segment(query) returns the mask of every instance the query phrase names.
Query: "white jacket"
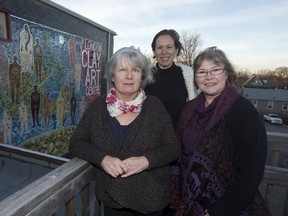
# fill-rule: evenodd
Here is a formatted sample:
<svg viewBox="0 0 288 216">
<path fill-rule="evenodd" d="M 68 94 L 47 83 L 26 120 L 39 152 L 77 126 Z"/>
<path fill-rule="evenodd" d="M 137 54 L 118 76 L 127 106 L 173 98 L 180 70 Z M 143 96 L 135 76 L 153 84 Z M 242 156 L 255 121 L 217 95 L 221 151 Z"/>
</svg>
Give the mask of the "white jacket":
<svg viewBox="0 0 288 216">
<path fill-rule="evenodd" d="M 180 67 L 181 67 L 184 80 L 185 80 L 185 84 L 187 89 L 188 95 L 188 101 L 189 101 L 196 97 L 199 93 L 199 92 L 196 88 L 194 84 L 194 73 L 191 67 L 190 67 L 186 65 L 176 63 L 177 66 Z"/>
</svg>

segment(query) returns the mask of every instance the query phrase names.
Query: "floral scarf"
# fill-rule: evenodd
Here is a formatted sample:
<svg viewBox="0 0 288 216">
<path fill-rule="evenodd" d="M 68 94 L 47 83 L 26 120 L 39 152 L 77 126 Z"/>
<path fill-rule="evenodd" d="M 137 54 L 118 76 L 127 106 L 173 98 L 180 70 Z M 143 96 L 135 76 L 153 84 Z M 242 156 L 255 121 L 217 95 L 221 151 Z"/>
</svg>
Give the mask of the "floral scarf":
<svg viewBox="0 0 288 216">
<path fill-rule="evenodd" d="M 146 97 L 144 90 L 141 88 L 139 89 L 137 97 L 133 100 L 128 102 L 127 101 L 119 100 L 116 95 L 116 91 L 115 88 L 111 88 L 106 98 L 107 108 L 108 111 L 111 117 L 115 117 L 121 115 L 121 114 L 125 114 L 129 112 L 140 112 L 142 107 L 142 105 Z"/>
</svg>

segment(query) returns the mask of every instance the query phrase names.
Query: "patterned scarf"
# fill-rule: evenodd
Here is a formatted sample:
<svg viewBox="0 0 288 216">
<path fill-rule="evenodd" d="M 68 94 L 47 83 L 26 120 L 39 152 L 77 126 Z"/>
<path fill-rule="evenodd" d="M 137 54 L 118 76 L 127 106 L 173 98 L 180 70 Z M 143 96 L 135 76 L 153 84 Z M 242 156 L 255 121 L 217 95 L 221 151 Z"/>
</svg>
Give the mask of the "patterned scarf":
<svg viewBox="0 0 288 216">
<path fill-rule="evenodd" d="M 111 117 L 115 117 L 121 115 L 121 114 L 125 114 L 129 112 L 140 112 L 142 107 L 142 105 L 146 97 L 144 90 L 141 88 L 139 89 L 137 97 L 133 100 L 128 102 L 127 101 L 119 100 L 116 95 L 116 91 L 115 88 L 111 88 L 106 98 L 107 108 L 108 111 Z"/>
<path fill-rule="evenodd" d="M 203 93 L 201 93 L 182 110 L 182 118 L 180 118 L 177 130 L 178 135 L 184 143 L 182 143 L 182 151 L 177 164 L 173 165 L 171 172 L 172 179 L 171 186 L 172 191 L 171 204 L 171 208 L 177 208 L 178 210 L 176 215 L 179 216 L 190 215 L 197 216 L 202 214 L 191 213 L 194 211 L 198 211 L 203 213 L 207 204 L 202 205 L 209 199 L 208 203 L 213 201 L 214 197 L 211 197 L 210 192 L 206 191 L 208 186 L 211 188 L 207 181 L 208 178 L 203 179 L 198 176 L 210 169 L 209 160 L 206 160 L 205 152 L 201 151 L 201 156 L 199 153 L 199 148 L 203 148 L 199 144 L 205 135 L 206 144 L 214 148 L 217 144 L 217 138 L 222 131 L 216 130 L 216 135 L 214 132 L 212 137 L 207 135 L 211 130 L 225 115 L 240 96 L 235 88 L 228 84 L 220 95 L 207 107 L 204 106 L 205 102 L 205 97 Z M 199 185 L 194 187 L 186 187 L 189 189 L 184 189 L 185 186 L 193 185 L 193 178 L 188 178 L 195 174 L 196 179 L 199 177 Z M 201 188 L 204 184 L 208 184 L 205 187 Z M 193 171 L 190 170 L 193 165 Z"/>
</svg>

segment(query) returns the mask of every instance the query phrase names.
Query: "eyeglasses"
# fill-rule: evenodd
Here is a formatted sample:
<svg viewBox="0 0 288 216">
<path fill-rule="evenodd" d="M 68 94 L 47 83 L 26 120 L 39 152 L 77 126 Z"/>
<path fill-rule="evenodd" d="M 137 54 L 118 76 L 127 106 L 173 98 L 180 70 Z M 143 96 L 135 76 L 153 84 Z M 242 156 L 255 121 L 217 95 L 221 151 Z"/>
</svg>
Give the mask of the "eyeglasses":
<svg viewBox="0 0 288 216">
<path fill-rule="evenodd" d="M 212 75 L 213 76 L 218 75 L 224 73 L 224 68 L 214 68 L 216 69 L 208 70 L 202 70 L 196 71 L 195 76 L 198 78 L 202 78 L 207 76 L 209 72 L 211 76 Z"/>
</svg>

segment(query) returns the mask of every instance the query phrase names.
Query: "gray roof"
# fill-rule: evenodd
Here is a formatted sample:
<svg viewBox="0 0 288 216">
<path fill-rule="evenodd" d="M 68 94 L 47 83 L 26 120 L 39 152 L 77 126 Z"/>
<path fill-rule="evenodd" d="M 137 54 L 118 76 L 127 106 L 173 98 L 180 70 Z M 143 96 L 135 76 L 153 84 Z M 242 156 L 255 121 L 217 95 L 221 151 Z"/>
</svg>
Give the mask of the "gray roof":
<svg viewBox="0 0 288 216">
<path fill-rule="evenodd" d="M 274 79 L 272 79 L 268 77 L 261 77 L 257 75 L 252 75 L 244 82 L 243 82 L 241 86 L 245 88 L 275 88 L 275 84 L 273 80 Z"/>
<path fill-rule="evenodd" d="M 242 96 L 250 100 L 258 100 L 275 101 L 284 101 L 288 102 L 288 90 L 278 89 L 269 89 L 251 88 L 243 88 L 242 91 Z"/>
</svg>

